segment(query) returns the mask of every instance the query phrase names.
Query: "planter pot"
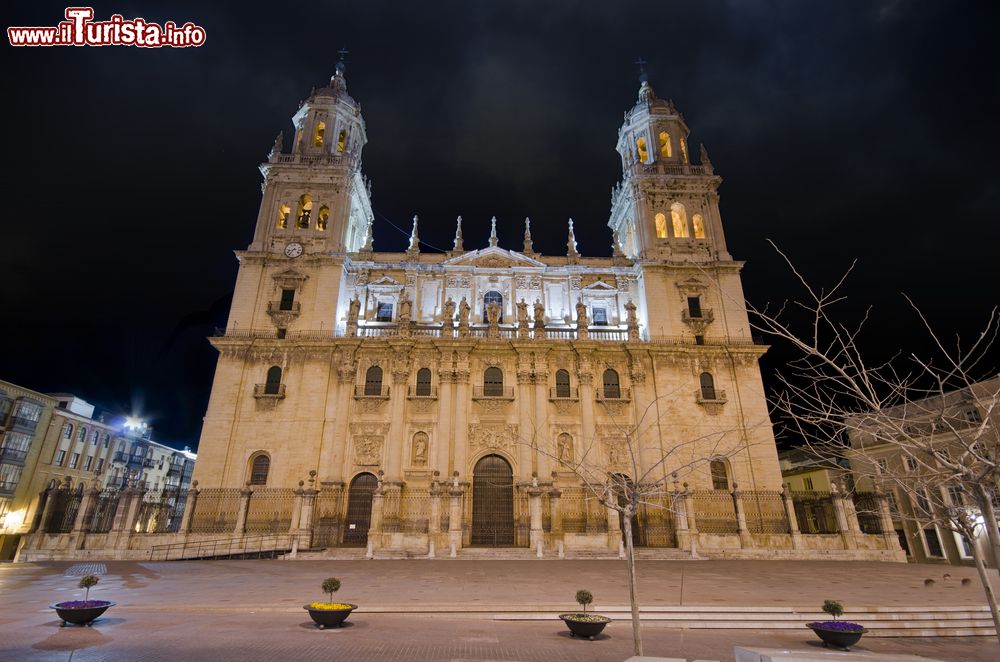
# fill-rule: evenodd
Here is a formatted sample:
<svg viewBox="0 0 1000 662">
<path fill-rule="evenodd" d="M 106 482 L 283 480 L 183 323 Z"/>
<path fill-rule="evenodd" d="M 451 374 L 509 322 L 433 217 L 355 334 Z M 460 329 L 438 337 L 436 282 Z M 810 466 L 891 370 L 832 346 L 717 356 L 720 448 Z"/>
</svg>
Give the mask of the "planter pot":
<svg viewBox="0 0 1000 662">
<path fill-rule="evenodd" d="M 559 618 L 563 620 L 571 632 L 571 636 L 585 638 L 592 640 L 602 632 L 611 619 L 608 617 L 597 614 L 590 614 L 570 613 L 568 614 L 560 614 Z"/>
<path fill-rule="evenodd" d="M 308 605 L 304 606 L 319 629 L 325 629 L 331 627 L 341 627 L 343 623 L 351 613 L 358 606 L 350 603 L 343 603 L 349 605 L 349 608 L 337 610 L 315 609 Z"/>
<path fill-rule="evenodd" d="M 109 608 L 115 605 L 115 602 L 103 600 L 89 600 L 85 601 L 70 601 L 57 603 L 49 607 L 55 609 L 59 618 L 63 621 L 61 627 L 70 624 L 85 626 L 89 626 Z"/>
<path fill-rule="evenodd" d="M 863 628 L 854 630 L 836 629 L 824 627 L 825 623 L 809 623 L 805 625 L 813 630 L 819 637 L 827 647 L 835 647 L 847 651 L 860 640 L 862 636 L 868 630 Z"/>
</svg>

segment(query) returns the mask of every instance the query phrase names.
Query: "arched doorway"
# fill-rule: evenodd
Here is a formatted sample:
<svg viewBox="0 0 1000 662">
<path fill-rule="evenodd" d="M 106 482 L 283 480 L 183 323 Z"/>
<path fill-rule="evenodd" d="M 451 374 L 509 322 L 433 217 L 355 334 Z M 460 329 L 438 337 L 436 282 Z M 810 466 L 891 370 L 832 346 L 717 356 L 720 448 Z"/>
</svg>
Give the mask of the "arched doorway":
<svg viewBox="0 0 1000 662">
<path fill-rule="evenodd" d="M 348 496 L 347 513 L 343 543 L 347 545 L 366 545 L 371 518 L 373 494 L 378 484 L 376 476 L 370 473 L 362 473 L 355 477 L 351 482 Z"/>
<path fill-rule="evenodd" d="M 478 461 L 473 471 L 473 492 L 471 544 L 489 546 L 511 546 L 515 544 L 515 530 L 513 476 L 510 464 L 503 458 L 497 455 L 487 455 Z"/>
</svg>

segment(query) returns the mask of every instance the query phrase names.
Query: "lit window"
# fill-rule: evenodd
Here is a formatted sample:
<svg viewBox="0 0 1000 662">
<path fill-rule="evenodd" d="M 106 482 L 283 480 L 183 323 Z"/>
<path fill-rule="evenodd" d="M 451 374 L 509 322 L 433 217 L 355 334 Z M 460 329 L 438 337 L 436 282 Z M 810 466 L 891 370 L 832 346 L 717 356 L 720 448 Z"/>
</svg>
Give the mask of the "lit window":
<svg viewBox="0 0 1000 662">
<path fill-rule="evenodd" d="M 665 131 L 659 132 L 660 152 L 660 156 L 669 158 L 672 157 L 672 150 L 669 133 Z"/>
<path fill-rule="evenodd" d="M 379 302 L 377 306 L 376 321 L 381 322 L 392 322 L 393 306 L 392 302 Z"/>
<path fill-rule="evenodd" d="M 637 152 L 638 159 L 642 162 L 647 162 L 648 158 L 648 153 L 646 141 L 644 137 L 639 137 L 636 142 Z"/>
<path fill-rule="evenodd" d="M 346 148 L 347 134 L 346 130 L 341 130 L 339 134 L 337 146 L 337 152 L 340 153 L 344 152 Z"/>
<path fill-rule="evenodd" d="M 308 194 L 303 194 L 299 199 L 296 219 L 297 217 L 296 227 L 300 229 L 308 229 L 310 226 L 310 221 L 313 205 L 312 197 Z"/>
<path fill-rule="evenodd" d="M 320 208 L 317 220 L 316 227 L 317 230 L 324 231 L 328 228 L 329 214 L 329 208 L 325 205 Z"/>
<path fill-rule="evenodd" d="M 324 143 L 324 138 L 326 126 L 324 122 L 320 121 L 316 124 L 314 136 L 314 146 L 318 147 L 322 147 Z"/>
<path fill-rule="evenodd" d="M 664 239 L 668 238 L 668 234 L 666 216 L 662 212 L 655 214 L 655 225 L 657 238 Z"/>
<path fill-rule="evenodd" d="M 698 239 L 702 239 L 706 238 L 704 222 L 702 215 L 696 212 L 692 217 L 692 226 L 693 224 L 694 237 Z"/>
<path fill-rule="evenodd" d="M 674 237 L 679 238 L 685 238 L 689 237 L 686 213 L 684 206 L 680 202 L 676 202 L 671 205 L 671 213 Z"/>
<path fill-rule="evenodd" d="M 278 214 L 277 225 L 278 229 L 286 229 L 288 224 L 288 220 L 290 215 L 290 208 L 287 204 L 283 204 L 279 207 Z"/>
<path fill-rule="evenodd" d="M 91 445 L 95 445 L 96 446 L 99 440 L 100 433 L 99 430 L 94 430 L 91 435 Z"/>
<path fill-rule="evenodd" d="M 86 441 L 87 430 L 84 426 L 79 429 L 77 440 L 80 444 Z"/>
<path fill-rule="evenodd" d="M 85 459 L 84 470 L 89 471 L 91 467 L 93 460 L 93 456 L 87 456 Z"/>
<path fill-rule="evenodd" d="M 105 459 L 103 458 L 99 458 L 98 461 L 96 468 L 96 472 L 100 473 L 103 469 L 105 461 Z"/>
<path fill-rule="evenodd" d="M 106 433 L 104 436 L 103 444 L 103 448 L 108 448 L 110 444 L 110 434 Z"/>
</svg>

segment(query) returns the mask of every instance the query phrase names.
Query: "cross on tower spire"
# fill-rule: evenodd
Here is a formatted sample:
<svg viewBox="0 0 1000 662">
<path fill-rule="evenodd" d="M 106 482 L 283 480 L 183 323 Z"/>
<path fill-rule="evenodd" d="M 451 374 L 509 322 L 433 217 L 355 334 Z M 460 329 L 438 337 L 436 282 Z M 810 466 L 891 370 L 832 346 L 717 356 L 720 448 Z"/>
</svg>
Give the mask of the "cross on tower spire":
<svg viewBox="0 0 1000 662">
<path fill-rule="evenodd" d="M 641 56 L 634 62 L 639 68 L 639 78 L 640 82 L 648 82 L 648 75 L 645 66 L 648 63 Z"/>
<path fill-rule="evenodd" d="M 336 65 L 336 72 L 342 75 L 346 67 L 346 62 L 345 58 L 349 51 L 345 48 L 347 47 L 343 47 L 337 51 L 339 59 Z"/>
</svg>

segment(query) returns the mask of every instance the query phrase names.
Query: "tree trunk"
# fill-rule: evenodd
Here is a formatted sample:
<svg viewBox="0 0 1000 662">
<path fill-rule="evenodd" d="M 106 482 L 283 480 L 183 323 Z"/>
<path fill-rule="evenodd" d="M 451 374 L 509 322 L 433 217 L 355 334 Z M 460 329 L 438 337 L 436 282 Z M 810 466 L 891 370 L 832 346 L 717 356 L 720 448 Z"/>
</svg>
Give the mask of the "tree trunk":
<svg viewBox="0 0 1000 662">
<path fill-rule="evenodd" d="M 1000 640 L 1000 612 L 998 609 L 996 598 L 985 566 L 983 562 L 981 554 L 977 545 L 971 545 L 976 567 L 987 598 L 997 635 Z"/>
<path fill-rule="evenodd" d="M 623 522 L 623 533 L 625 540 L 626 561 L 631 611 L 635 655 L 643 657 L 643 650 L 640 625 L 639 607 L 637 601 L 637 585 L 636 581 L 631 517 L 630 513 L 624 513 Z"/>
<path fill-rule="evenodd" d="M 981 483 L 976 485 L 976 500 L 979 504 L 991 549 L 994 565 L 1000 573 L 1000 532 L 997 527 L 996 514 L 992 504 L 992 499 L 990 494 Z M 974 538 L 971 542 L 974 544 Z"/>
</svg>

